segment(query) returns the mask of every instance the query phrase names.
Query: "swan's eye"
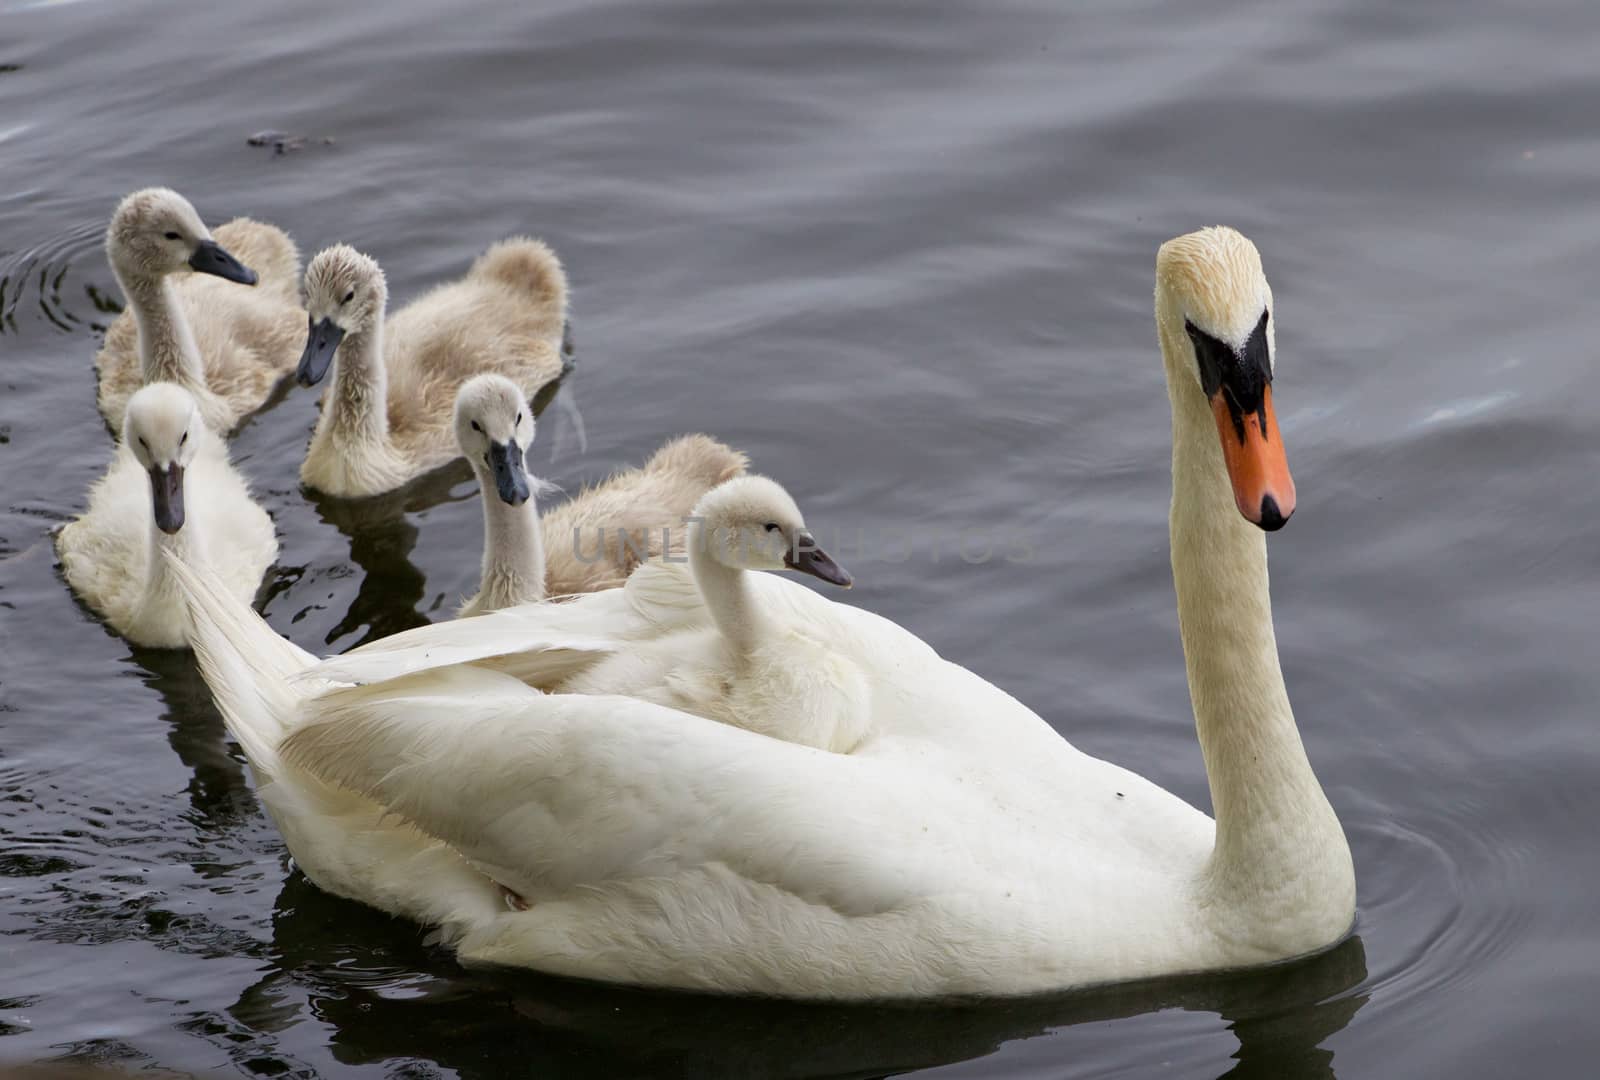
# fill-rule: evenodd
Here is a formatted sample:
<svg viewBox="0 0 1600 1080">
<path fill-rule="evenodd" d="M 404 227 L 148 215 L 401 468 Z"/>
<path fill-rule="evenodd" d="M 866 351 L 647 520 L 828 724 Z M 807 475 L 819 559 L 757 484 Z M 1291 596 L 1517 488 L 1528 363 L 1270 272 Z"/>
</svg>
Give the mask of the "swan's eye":
<svg viewBox="0 0 1600 1080">
<path fill-rule="evenodd" d="M 185 445 L 187 441 L 189 433 L 186 430 L 180 438 L 180 446 Z"/>
<path fill-rule="evenodd" d="M 355 294 L 352 288 L 344 297 L 341 301 L 341 305 L 349 303 L 353 299 Z"/>
<path fill-rule="evenodd" d="M 173 231 L 169 231 L 164 234 L 167 240 L 176 241 L 181 239 L 180 233 Z"/>
<path fill-rule="evenodd" d="M 472 429 L 481 433 L 483 430 L 478 422 L 475 419 L 470 421 L 470 425 Z"/>
<path fill-rule="evenodd" d="M 768 532 L 776 532 L 780 530 L 779 524 L 775 522 L 769 522 L 764 525 L 764 529 Z"/>
<path fill-rule="evenodd" d="M 148 444 L 143 436 L 139 436 L 138 439 L 139 444 L 148 452 L 149 449 Z"/>
</svg>

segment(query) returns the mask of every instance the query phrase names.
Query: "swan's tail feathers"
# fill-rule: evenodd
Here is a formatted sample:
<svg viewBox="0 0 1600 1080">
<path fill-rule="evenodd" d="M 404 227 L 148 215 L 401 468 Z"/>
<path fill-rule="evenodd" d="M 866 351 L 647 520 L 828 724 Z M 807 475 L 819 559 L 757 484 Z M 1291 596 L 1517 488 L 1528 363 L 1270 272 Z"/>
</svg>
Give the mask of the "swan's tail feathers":
<svg viewBox="0 0 1600 1080">
<path fill-rule="evenodd" d="M 685 486 L 700 489 L 688 494 L 690 506 L 707 490 L 744 473 L 748 466 L 748 456 L 707 435 L 692 434 L 676 438 L 661 446 L 643 468 L 648 473 L 671 476 L 682 480 Z"/>
<path fill-rule="evenodd" d="M 554 250 L 541 240 L 519 237 L 502 241 L 489 248 L 474 264 L 470 275 L 487 277 L 501 282 L 526 295 L 548 313 L 565 321 L 568 305 L 568 282 L 566 272 Z"/>
<path fill-rule="evenodd" d="M 241 745 L 255 770 L 265 779 L 275 774 L 279 747 L 301 702 L 316 691 L 314 686 L 292 683 L 290 677 L 316 663 L 318 659 L 280 636 L 251 608 L 236 596 L 209 570 L 189 566 L 171 553 L 164 554 L 184 593 L 194 627 L 193 645 L 204 678 L 232 736 Z"/>
</svg>

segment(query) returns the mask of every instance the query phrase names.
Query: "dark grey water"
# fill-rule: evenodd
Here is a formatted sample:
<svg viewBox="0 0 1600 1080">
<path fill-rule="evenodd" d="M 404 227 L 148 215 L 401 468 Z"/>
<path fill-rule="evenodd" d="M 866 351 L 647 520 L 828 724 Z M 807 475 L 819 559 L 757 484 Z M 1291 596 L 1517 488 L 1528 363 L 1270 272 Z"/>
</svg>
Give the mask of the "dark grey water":
<svg viewBox="0 0 1600 1080">
<path fill-rule="evenodd" d="M 627 3 L 382 4 L 0 3 L 0 944 L 0 1062 L 65 1058 L 279 1075 L 804 1077 L 917 1071 L 945 1077 L 1589 1076 L 1600 1046 L 1592 1005 L 1600 971 L 1596 610 L 1600 609 L 1593 270 L 1600 239 L 1600 14 L 1591 3 L 1097 3 Z M 461 971 L 410 926 L 320 894 L 290 870 L 188 658 L 129 649 L 74 602 L 56 572 L 46 531 L 74 512 L 111 451 L 94 406 L 91 358 L 118 296 L 98 243 L 117 196 L 156 182 L 180 187 L 213 223 L 243 212 L 284 225 L 308 252 L 345 240 L 378 256 L 402 300 L 509 232 L 537 231 L 563 251 L 575 278 L 580 367 L 542 423 L 533 466 L 571 491 L 683 430 L 714 431 L 791 487 L 823 533 L 907 529 L 948 537 L 1009 528 L 1038 538 L 1033 564 L 967 563 L 926 543 L 904 562 L 855 556 L 856 602 L 888 615 L 1028 702 L 1077 742 L 1206 805 L 1167 571 L 1168 411 L 1150 313 L 1154 250 L 1162 239 L 1208 222 L 1234 223 L 1261 246 L 1279 305 L 1279 408 L 1301 494 L 1296 521 L 1271 541 L 1279 641 L 1306 742 L 1353 843 L 1361 890 L 1357 937 L 1329 955 L 1277 971 L 979 1008 L 864 1010 L 710 1001 Z M 475 582 L 480 513 L 464 474 L 359 506 L 306 496 L 295 476 L 315 406 L 301 391 L 253 421 L 232 446 L 281 530 L 284 554 L 264 593 L 267 618 L 305 647 L 329 651 L 440 615 Z M 273 126 L 312 137 L 296 154 L 247 147 L 246 135 Z"/>
</svg>

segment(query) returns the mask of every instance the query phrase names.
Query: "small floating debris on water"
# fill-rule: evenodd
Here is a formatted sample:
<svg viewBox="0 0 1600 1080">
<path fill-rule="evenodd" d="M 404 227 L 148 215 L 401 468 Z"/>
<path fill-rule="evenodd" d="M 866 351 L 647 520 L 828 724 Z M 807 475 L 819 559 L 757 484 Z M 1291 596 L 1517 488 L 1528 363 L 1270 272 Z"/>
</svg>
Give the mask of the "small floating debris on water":
<svg viewBox="0 0 1600 1080">
<path fill-rule="evenodd" d="M 276 154 L 280 155 L 305 148 L 312 141 L 307 136 L 289 133 L 273 129 L 266 129 L 248 136 L 247 141 L 248 145 L 258 147 L 271 147 Z M 325 146 L 335 144 L 335 139 L 330 136 L 323 136 L 313 141 Z"/>
</svg>

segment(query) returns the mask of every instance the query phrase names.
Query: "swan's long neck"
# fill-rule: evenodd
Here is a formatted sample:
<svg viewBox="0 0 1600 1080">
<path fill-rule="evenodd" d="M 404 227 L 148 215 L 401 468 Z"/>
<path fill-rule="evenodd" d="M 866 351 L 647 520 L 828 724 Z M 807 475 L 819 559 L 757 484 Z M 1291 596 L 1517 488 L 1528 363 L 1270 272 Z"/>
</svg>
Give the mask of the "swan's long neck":
<svg viewBox="0 0 1600 1080">
<path fill-rule="evenodd" d="M 1271 616 L 1265 534 L 1244 520 L 1235 507 L 1213 415 L 1196 379 L 1178 367 L 1169 351 L 1169 388 L 1173 412 L 1173 497 L 1170 520 L 1173 575 L 1191 698 L 1208 778 L 1216 824 L 1215 845 L 1208 868 L 1209 888 L 1231 909 L 1261 907 L 1286 917 L 1299 917 L 1286 907 L 1327 904 L 1337 908 L 1353 895 L 1353 875 L 1344 834 L 1310 766 L 1297 729 L 1283 679 Z M 1163 350 L 1176 348 L 1164 334 Z"/>
<path fill-rule="evenodd" d="M 546 560 L 543 536 L 535 499 L 530 498 L 519 506 L 510 506 L 496 495 L 493 477 L 476 459 L 473 463 L 478 479 L 484 513 L 485 539 L 480 590 L 487 609 L 543 600 L 546 594 Z"/>
<path fill-rule="evenodd" d="M 690 537 L 690 566 L 696 582 L 715 625 L 738 659 L 746 658 L 760 639 L 762 620 L 752 597 L 746 570 L 728 566 L 717 559 L 713 553 L 714 540 L 706 535 L 704 523 L 695 523 L 695 536 Z"/>
<path fill-rule="evenodd" d="M 135 316 L 143 382 L 170 381 L 197 393 L 205 388 L 203 363 L 195 339 L 184 315 L 175 285 L 165 276 L 126 275 L 117 269 L 116 274 Z"/>
<path fill-rule="evenodd" d="M 387 404 L 387 371 L 383 361 L 382 320 L 381 313 L 367 329 L 349 333 L 340 344 L 334 363 L 333 381 L 314 439 L 337 438 L 342 444 L 350 441 L 387 446 L 389 435 Z"/>
</svg>

